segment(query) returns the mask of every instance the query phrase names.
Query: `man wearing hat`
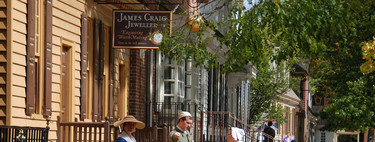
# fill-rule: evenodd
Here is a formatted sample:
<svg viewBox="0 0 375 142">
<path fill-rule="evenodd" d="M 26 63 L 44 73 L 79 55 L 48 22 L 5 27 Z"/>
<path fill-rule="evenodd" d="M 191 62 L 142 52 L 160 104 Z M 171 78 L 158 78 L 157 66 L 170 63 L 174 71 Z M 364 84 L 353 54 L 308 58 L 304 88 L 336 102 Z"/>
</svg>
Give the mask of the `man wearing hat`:
<svg viewBox="0 0 375 142">
<path fill-rule="evenodd" d="M 178 123 L 175 128 L 175 129 L 170 132 L 169 135 L 169 142 L 193 142 L 193 139 L 189 132 L 190 126 L 192 123 L 192 116 L 189 112 L 183 111 L 178 114 Z"/>
<path fill-rule="evenodd" d="M 119 127 L 121 133 L 115 141 L 116 142 L 136 142 L 136 139 L 133 137 L 132 132 L 133 134 L 136 130 L 136 128 L 138 129 L 142 129 L 145 127 L 145 123 L 142 122 L 137 120 L 134 116 L 130 115 L 127 116 L 116 122 L 114 124 L 115 127 Z M 123 126 L 122 128 L 121 130 L 121 126 Z"/>
</svg>

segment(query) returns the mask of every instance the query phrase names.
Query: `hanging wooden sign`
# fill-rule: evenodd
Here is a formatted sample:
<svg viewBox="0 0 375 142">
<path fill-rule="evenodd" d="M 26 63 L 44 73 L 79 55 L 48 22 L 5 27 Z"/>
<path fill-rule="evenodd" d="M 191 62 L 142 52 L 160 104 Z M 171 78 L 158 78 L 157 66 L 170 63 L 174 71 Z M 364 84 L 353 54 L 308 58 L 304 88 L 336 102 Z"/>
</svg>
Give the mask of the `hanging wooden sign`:
<svg viewBox="0 0 375 142">
<path fill-rule="evenodd" d="M 113 10 L 113 47 L 116 48 L 146 49 L 157 49 L 163 40 L 164 34 L 163 36 L 163 31 L 169 29 L 169 36 L 171 33 L 172 11 L 137 11 L 117 10 Z"/>
</svg>

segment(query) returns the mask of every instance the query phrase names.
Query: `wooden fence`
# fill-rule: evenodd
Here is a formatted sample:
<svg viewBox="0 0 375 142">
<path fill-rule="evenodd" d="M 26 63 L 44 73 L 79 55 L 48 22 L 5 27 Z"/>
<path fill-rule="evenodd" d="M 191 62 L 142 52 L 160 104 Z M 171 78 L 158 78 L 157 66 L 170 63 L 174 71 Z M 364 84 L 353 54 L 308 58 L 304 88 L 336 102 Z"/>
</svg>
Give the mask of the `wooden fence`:
<svg viewBox="0 0 375 142">
<path fill-rule="evenodd" d="M 34 127 L 30 127 L 10 126 L 6 126 L 2 125 L 1 127 L 0 125 L 0 142 L 46 142 L 48 141 L 48 137 L 49 127 L 44 128 Z"/>
</svg>

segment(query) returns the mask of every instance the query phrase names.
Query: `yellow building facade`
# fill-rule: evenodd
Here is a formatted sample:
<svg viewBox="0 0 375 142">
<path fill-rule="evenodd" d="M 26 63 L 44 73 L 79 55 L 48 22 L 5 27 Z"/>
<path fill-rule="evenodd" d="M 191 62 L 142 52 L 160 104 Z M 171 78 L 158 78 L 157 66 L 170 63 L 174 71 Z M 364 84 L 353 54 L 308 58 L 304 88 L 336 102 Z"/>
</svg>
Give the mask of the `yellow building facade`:
<svg viewBox="0 0 375 142">
<path fill-rule="evenodd" d="M 104 121 L 107 115 L 113 120 L 125 116 L 128 112 L 128 96 L 130 49 L 110 49 L 111 43 L 112 10 L 119 8 L 108 4 L 99 4 L 91 0 L 0 0 L 0 7 L 0 105 L 0 125 L 40 127 L 49 127 L 49 140 L 57 141 L 57 121 L 59 116 L 62 121 L 71 122 L 77 121 L 88 122 Z M 134 5 L 134 7 L 126 7 L 133 10 L 142 9 L 143 5 Z"/>
</svg>

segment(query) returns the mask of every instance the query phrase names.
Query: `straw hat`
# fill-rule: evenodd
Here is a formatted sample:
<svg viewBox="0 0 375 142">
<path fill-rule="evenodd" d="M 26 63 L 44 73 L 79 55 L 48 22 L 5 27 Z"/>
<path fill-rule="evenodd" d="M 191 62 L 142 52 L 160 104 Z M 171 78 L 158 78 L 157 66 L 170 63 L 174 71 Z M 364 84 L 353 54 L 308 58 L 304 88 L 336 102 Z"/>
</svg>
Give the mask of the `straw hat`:
<svg viewBox="0 0 375 142">
<path fill-rule="evenodd" d="M 114 125 L 116 127 L 117 127 L 123 124 L 124 123 L 128 122 L 132 122 L 135 123 L 135 128 L 139 129 L 143 129 L 145 127 L 145 123 L 142 122 L 137 120 L 134 116 L 130 115 L 129 115 L 125 117 L 120 120 L 115 122 Z"/>
</svg>

